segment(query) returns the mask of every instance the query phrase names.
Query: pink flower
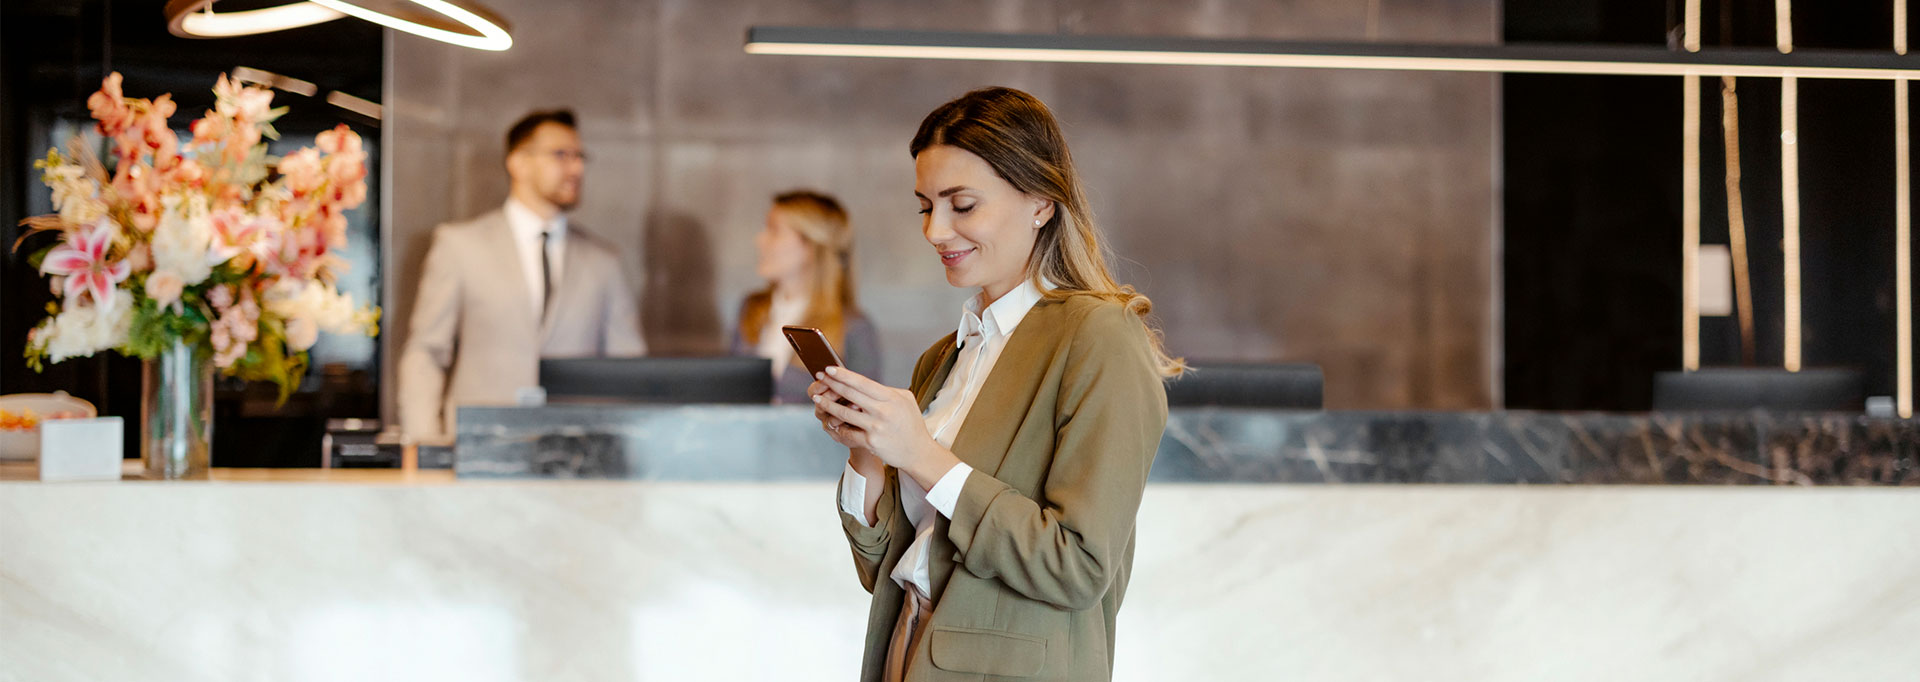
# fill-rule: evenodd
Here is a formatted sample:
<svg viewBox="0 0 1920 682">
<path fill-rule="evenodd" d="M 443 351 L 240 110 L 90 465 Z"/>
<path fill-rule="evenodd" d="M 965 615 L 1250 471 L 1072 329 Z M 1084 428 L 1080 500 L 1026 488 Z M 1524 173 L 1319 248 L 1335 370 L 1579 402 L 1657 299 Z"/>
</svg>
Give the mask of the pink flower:
<svg viewBox="0 0 1920 682">
<path fill-rule="evenodd" d="M 134 227 L 141 232 L 151 232 L 158 224 L 163 208 L 162 203 L 157 195 L 148 195 L 133 202 L 131 218 Z"/>
<path fill-rule="evenodd" d="M 356 181 L 340 185 L 335 185 L 332 200 L 338 210 L 352 209 L 359 206 L 365 202 L 367 195 L 366 184 L 362 181 Z"/>
<path fill-rule="evenodd" d="M 107 252 L 112 240 L 114 231 L 110 223 L 101 220 L 90 227 L 68 231 L 66 242 L 49 253 L 41 265 L 41 273 L 65 277 L 64 295 L 69 302 L 76 302 L 82 292 L 90 294 L 95 302 L 110 306 L 112 288 L 129 277 L 132 269 L 126 261 L 111 263 L 107 261 Z"/>
<path fill-rule="evenodd" d="M 321 133 L 316 136 L 316 143 L 320 150 L 330 155 L 337 154 L 345 154 L 350 156 L 363 155 L 361 138 L 345 124 L 339 124 L 335 128 Z"/>
<path fill-rule="evenodd" d="M 143 141 L 146 152 L 153 154 L 155 167 L 169 168 L 176 164 L 179 157 L 179 140 L 167 123 L 167 117 L 153 111 L 142 120 L 146 126 Z"/>
<path fill-rule="evenodd" d="M 236 79 L 230 81 L 225 74 L 220 74 L 214 89 L 216 96 L 216 110 L 220 115 L 241 121 L 258 123 L 266 120 L 270 115 L 271 110 L 272 92 L 264 88 L 246 86 Z"/>
<path fill-rule="evenodd" d="M 223 143 L 224 155 L 229 161 L 236 162 L 244 161 L 249 153 L 261 140 L 262 134 L 258 126 L 244 120 L 236 119 L 235 124 L 228 130 L 228 135 Z"/>
<path fill-rule="evenodd" d="M 319 258 L 325 247 L 315 242 L 321 237 L 317 231 L 310 229 L 282 229 L 272 240 L 268 252 L 262 259 L 263 270 L 272 275 L 305 279 L 310 278 L 319 265 Z"/>
<path fill-rule="evenodd" d="M 328 212 L 321 227 L 321 233 L 325 247 L 316 251 L 323 254 L 326 248 L 346 248 L 348 223 L 344 215 L 334 212 Z"/>
<path fill-rule="evenodd" d="M 184 288 L 184 282 L 179 275 L 168 270 L 162 270 L 154 273 L 147 278 L 145 286 L 145 292 L 148 297 L 163 306 L 173 304 L 179 301 Z"/>
<path fill-rule="evenodd" d="M 127 203 L 131 210 L 132 227 L 142 232 L 149 232 L 156 226 L 163 207 L 159 195 L 163 179 L 161 175 L 145 164 L 123 160 L 110 185 L 119 199 Z"/>
<path fill-rule="evenodd" d="M 145 106 L 129 131 L 141 147 L 140 152 L 154 153 L 155 165 L 169 165 L 172 158 L 177 156 L 178 140 L 167 121 L 177 109 L 169 94 L 164 94 Z"/>
<path fill-rule="evenodd" d="M 223 312 L 234 304 L 233 286 L 229 285 L 221 285 L 208 290 L 207 299 L 216 311 Z"/>
<path fill-rule="evenodd" d="M 228 120 L 220 116 L 216 112 L 208 111 L 205 116 L 191 124 L 190 129 L 193 135 L 192 144 L 197 147 L 216 144 L 227 134 Z"/>
<path fill-rule="evenodd" d="M 235 207 L 221 210 L 210 216 L 213 233 L 211 256 L 215 263 L 226 262 L 244 254 L 250 257 L 241 267 L 251 267 L 252 262 L 266 259 L 272 254 L 277 234 L 284 229 L 277 216 L 271 214 L 253 215 Z"/>
<path fill-rule="evenodd" d="M 240 288 L 237 300 L 231 286 L 220 286 L 209 292 L 209 300 L 220 313 L 211 325 L 211 342 L 215 349 L 215 365 L 223 369 L 232 367 L 237 361 L 245 356 L 248 345 L 258 338 L 258 324 L 260 309 L 253 297 L 251 289 Z"/>
<path fill-rule="evenodd" d="M 169 179 L 171 183 L 191 188 L 197 188 L 206 181 L 206 169 L 193 159 L 183 159 L 169 170 Z"/>
<path fill-rule="evenodd" d="M 161 130 L 165 130 L 170 138 L 172 135 L 171 130 L 164 125 L 167 119 L 171 117 L 177 110 L 177 106 L 171 99 L 170 93 L 159 96 L 151 102 L 151 113 L 161 125 Z"/>
<path fill-rule="evenodd" d="M 294 153 L 287 155 L 281 161 L 277 169 L 286 177 L 287 187 L 298 195 L 315 191 L 326 180 L 319 151 L 313 148 L 304 148 Z"/>
<path fill-rule="evenodd" d="M 133 272 L 143 272 L 149 270 L 153 264 L 150 244 L 144 243 L 139 243 L 130 250 L 124 260 L 131 268 Z"/>
<path fill-rule="evenodd" d="M 91 115 L 98 120 L 97 129 L 103 136 L 112 137 L 118 136 L 131 123 L 133 115 L 131 109 L 126 103 L 121 89 L 122 77 L 118 72 L 112 72 L 103 81 L 101 89 L 90 96 L 87 102 Z"/>
</svg>

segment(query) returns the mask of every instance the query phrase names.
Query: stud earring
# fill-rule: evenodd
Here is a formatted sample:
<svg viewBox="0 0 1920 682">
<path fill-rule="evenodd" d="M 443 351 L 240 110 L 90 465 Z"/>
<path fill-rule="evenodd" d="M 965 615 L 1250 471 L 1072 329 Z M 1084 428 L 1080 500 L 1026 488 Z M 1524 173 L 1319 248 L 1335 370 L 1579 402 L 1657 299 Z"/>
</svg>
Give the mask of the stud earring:
<svg viewBox="0 0 1920 682">
<path fill-rule="evenodd" d="M 1043 225 L 1044 220 L 1042 219 L 1036 219 L 1035 223 L 1034 223 L 1036 227 L 1039 226 Z"/>
</svg>

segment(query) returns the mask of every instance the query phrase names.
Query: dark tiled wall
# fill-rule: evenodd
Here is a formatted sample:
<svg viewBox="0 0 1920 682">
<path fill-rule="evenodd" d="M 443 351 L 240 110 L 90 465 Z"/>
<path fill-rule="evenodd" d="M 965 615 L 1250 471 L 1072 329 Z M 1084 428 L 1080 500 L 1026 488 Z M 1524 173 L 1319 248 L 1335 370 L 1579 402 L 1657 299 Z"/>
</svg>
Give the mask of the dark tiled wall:
<svg viewBox="0 0 1920 682">
<path fill-rule="evenodd" d="M 1485 75 L 1178 67 L 1026 64 L 749 56 L 740 49 L 749 25 L 832 25 L 886 28 L 1425 42 L 1491 42 L 1498 32 L 1494 0 L 1091 1 L 895 2 L 488 0 L 515 27 L 516 47 L 489 54 L 396 35 L 392 63 L 395 297 L 387 307 L 401 341 L 428 234 L 434 224 L 487 211 L 505 199 L 500 140 L 509 123 L 528 109 L 567 105 L 579 111 L 591 158 L 586 200 L 574 220 L 622 246 L 643 299 L 649 341 L 661 352 L 720 352 L 740 297 L 755 287 L 753 239 L 772 193 L 802 185 L 840 195 L 856 223 L 861 301 L 880 324 L 890 380 L 903 383 L 918 352 L 953 326 L 963 294 L 949 288 L 920 234 L 907 141 L 927 110 L 972 87 L 998 83 L 1033 91 L 1061 117 L 1126 279 L 1151 294 L 1173 350 L 1191 358 L 1315 362 L 1326 367 L 1329 408 L 1483 408 L 1497 403 L 1495 80 Z"/>
</svg>

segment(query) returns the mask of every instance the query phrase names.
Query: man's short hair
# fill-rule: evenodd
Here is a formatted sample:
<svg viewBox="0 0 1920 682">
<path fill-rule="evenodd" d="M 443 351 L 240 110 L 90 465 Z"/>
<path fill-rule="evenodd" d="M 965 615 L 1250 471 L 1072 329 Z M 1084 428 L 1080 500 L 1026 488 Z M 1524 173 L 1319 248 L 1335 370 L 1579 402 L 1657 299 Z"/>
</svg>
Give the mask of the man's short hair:
<svg viewBox="0 0 1920 682">
<path fill-rule="evenodd" d="M 554 109 L 556 110 L 535 111 L 524 116 L 509 129 L 506 139 L 506 153 L 510 155 L 529 140 L 537 129 L 543 124 L 552 123 L 563 125 L 577 132 L 576 117 L 571 109 Z"/>
</svg>

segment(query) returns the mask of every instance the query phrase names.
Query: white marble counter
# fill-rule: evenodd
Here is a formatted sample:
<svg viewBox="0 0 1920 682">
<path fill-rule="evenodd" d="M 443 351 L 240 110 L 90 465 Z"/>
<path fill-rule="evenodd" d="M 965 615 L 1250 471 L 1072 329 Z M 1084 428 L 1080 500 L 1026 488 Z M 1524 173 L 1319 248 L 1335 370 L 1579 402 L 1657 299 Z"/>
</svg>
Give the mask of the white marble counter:
<svg viewBox="0 0 1920 682">
<path fill-rule="evenodd" d="M 0 482 L 0 681 L 500 680 L 855 680 L 866 602 L 833 517 L 832 486 L 822 483 L 527 482 L 410 485 L 299 482 L 41 484 Z M 1920 666 L 1920 491 L 1901 489 L 1321 486 L 1155 484 L 1142 507 L 1135 579 L 1121 619 L 1116 680 L 1564 680 L 1914 680 Z"/>
</svg>

